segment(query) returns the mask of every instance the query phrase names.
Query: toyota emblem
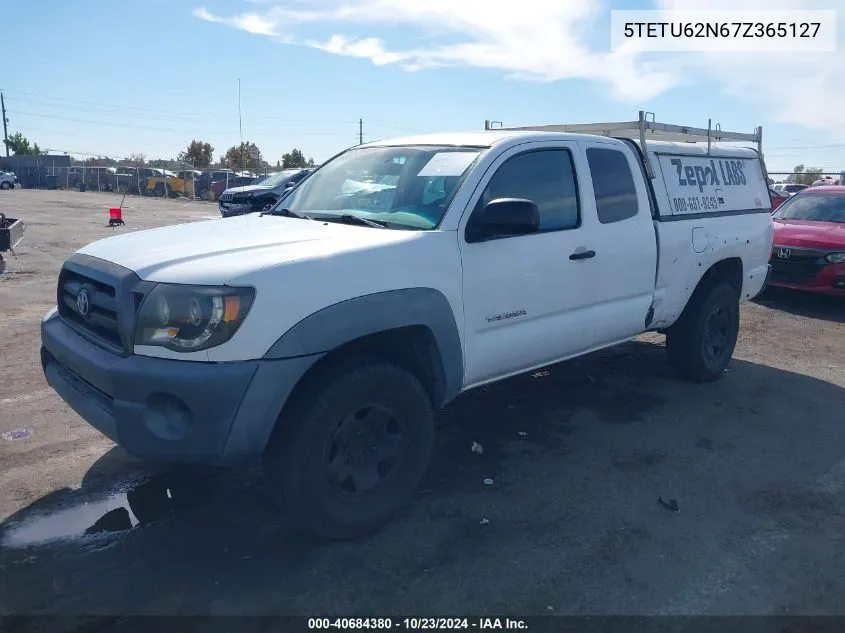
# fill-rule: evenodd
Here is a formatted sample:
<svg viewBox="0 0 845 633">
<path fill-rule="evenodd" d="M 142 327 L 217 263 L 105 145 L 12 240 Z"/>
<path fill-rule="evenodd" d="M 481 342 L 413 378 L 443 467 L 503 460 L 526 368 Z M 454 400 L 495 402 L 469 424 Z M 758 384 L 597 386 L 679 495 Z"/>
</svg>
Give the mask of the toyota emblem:
<svg viewBox="0 0 845 633">
<path fill-rule="evenodd" d="M 790 249 L 786 248 L 779 248 L 777 252 L 778 257 L 782 259 L 786 259 L 790 257 L 791 252 Z"/>
<path fill-rule="evenodd" d="M 88 292 L 86 289 L 82 289 L 78 294 L 76 298 L 76 303 L 77 309 L 80 315 L 86 317 L 90 309 L 90 304 Z"/>
</svg>

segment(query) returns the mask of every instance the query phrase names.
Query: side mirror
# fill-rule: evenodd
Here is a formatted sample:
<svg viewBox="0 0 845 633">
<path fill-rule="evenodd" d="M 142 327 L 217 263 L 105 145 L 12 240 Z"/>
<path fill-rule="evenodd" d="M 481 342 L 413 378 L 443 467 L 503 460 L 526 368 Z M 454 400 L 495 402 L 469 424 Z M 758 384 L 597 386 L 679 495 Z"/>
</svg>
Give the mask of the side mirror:
<svg viewBox="0 0 845 633">
<path fill-rule="evenodd" d="M 285 189 L 289 189 L 293 187 L 296 183 L 294 181 L 290 181 L 286 183 L 285 184 L 283 188 Z"/>
<path fill-rule="evenodd" d="M 528 199 L 510 198 L 501 198 L 490 201 L 483 207 L 478 215 L 470 220 L 467 229 L 467 242 L 479 242 L 493 239 L 531 234 L 539 232 L 539 211 L 536 203 Z"/>
</svg>

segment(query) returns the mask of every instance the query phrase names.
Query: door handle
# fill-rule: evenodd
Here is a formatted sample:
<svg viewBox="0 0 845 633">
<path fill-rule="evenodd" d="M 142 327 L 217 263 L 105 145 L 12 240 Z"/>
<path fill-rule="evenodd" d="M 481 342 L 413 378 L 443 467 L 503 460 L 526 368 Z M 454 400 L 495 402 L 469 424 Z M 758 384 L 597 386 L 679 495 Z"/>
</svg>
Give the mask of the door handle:
<svg viewBox="0 0 845 633">
<path fill-rule="evenodd" d="M 587 250 L 585 251 L 577 252 L 570 255 L 569 258 L 571 260 L 576 260 L 587 259 L 595 257 L 596 253 L 594 250 Z"/>
</svg>

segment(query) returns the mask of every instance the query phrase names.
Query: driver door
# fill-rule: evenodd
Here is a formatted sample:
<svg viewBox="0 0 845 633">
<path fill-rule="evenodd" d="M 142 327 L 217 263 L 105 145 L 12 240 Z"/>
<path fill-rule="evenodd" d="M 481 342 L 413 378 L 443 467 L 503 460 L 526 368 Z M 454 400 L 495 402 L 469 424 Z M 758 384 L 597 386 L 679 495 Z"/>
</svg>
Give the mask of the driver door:
<svg viewBox="0 0 845 633">
<path fill-rule="evenodd" d="M 583 185 L 580 175 L 588 173 L 576 142 L 555 141 L 523 144 L 506 152 L 499 158 L 479 185 L 459 228 L 459 241 L 462 254 L 465 325 L 465 386 L 469 387 L 546 364 L 588 350 L 592 343 L 586 329 L 597 282 L 595 260 L 581 256 L 595 244 L 596 223 L 583 223 L 584 206 L 581 202 Z M 466 222 L 489 201 L 498 198 L 526 198 L 538 204 L 541 230 L 534 234 L 506 237 L 475 243 L 467 242 Z"/>
</svg>

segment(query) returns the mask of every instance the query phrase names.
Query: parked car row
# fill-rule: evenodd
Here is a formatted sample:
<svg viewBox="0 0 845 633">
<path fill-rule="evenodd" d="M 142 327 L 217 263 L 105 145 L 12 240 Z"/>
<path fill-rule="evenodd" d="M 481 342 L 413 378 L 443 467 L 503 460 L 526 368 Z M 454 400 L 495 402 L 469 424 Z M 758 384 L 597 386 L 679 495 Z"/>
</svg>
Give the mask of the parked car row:
<svg viewBox="0 0 845 633">
<path fill-rule="evenodd" d="M 780 194 L 793 195 L 809 187 L 805 184 L 793 183 L 776 183 L 771 186 L 774 190 L 779 192 Z"/>
<path fill-rule="evenodd" d="M 198 170 L 187 169 L 176 172 L 161 168 L 120 166 L 114 167 L 94 167 L 72 166 L 64 173 L 46 178 L 53 178 L 53 187 L 57 186 L 87 190 L 112 191 L 137 195 L 160 196 L 176 196 L 197 197 L 205 200 L 217 199 L 224 190 L 231 187 L 251 184 L 266 177 L 249 172 L 237 172 L 228 169 Z"/>
</svg>

